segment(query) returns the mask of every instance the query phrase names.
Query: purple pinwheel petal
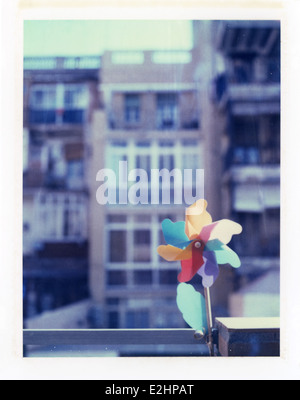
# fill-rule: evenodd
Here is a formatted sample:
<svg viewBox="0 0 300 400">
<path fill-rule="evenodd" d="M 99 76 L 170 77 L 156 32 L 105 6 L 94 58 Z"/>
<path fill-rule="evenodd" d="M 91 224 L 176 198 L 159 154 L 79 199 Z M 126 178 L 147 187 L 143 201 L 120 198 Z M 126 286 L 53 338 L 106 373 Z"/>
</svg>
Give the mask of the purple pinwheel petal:
<svg viewBox="0 0 300 400">
<path fill-rule="evenodd" d="M 219 274 L 219 266 L 218 266 L 214 252 L 204 251 L 203 253 L 203 257 L 205 262 L 204 264 L 197 273 L 202 277 L 202 283 L 204 287 L 210 287 L 213 285 L 217 278 Z"/>
</svg>

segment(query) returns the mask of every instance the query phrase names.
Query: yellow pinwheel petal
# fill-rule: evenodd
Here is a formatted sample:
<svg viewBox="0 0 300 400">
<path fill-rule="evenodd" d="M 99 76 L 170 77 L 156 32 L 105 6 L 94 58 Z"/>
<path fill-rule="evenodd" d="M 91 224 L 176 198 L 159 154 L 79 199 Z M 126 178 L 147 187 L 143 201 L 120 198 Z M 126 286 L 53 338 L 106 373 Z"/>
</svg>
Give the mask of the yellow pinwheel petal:
<svg viewBox="0 0 300 400">
<path fill-rule="evenodd" d="M 212 240 L 218 239 L 220 241 L 224 244 L 228 244 L 231 240 L 232 236 L 235 234 L 240 234 L 242 231 L 242 226 L 235 222 L 227 219 L 223 219 L 215 222 L 211 224 L 204 226 L 199 237 L 206 242 Z"/>
<path fill-rule="evenodd" d="M 195 239 L 199 234 L 204 226 L 212 223 L 212 218 L 210 214 L 206 211 L 207 205 L 207 200 L 200 199 L 186 210 L 186 234 L 189 238 L 191 240 Z"/>
<path fill-rule="evenodd" d="M 183 250 L 179 248 L 169 245 L 165 245 L 159 246 L 157 250 L 159 255 L 167 261 L 179 261 L 188 259 L 192 258 L 192 244 L 187 247 L 187 248 Z"/>
</svg>

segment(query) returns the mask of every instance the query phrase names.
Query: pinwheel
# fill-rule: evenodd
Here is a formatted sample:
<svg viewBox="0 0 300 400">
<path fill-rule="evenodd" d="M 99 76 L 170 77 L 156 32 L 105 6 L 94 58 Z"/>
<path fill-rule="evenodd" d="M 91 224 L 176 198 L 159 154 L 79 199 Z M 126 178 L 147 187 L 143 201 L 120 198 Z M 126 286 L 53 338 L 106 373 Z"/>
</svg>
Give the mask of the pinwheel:
<svg viewBox="0 0 300 400">
<path fill-rule="evenodd" d="M 181 261 L 181 271 L 178 277 L 179 285 L 177 291 L 177 304 L 183 315 L 184 320 L 195 330 L 208 331 L 210 352 L 213 356 L 212 319 L 210 297 L 209 289 L 215 282 L 219 274 L 219 264 L 229 264 L 235 268 L 239 268 L 241 264 L 240 260 L 237 254 L 227 246 L 234 234 L 241 234 L 242 228 L 239 224 L 227 219 L 222 219 L 213 223 L 211 215 L 207 211 L 207 202 L 201 199 L 187 209 L 185 221 L 175 223 L 168 219 L 164 220 L 162 224 L 163 235 L 167 245 L 162 245 L 158 247 L 158 252 L 161 257 L 170 262 Z M 185 283 L 192 280 L 196 274 L 201 275 L 204 288 L 205 299 L 201 294 L 196 291 L 192 285 Z"/>
<path fill-rule="evenodd" d="M 204 287 L 211 287 L 216 280 L 219 274 L 219 264 L 228 264 L 237 269 L 241 264 L 238 255 L 227 246 L 233 235 L 241 233 L 242 227 L 238 224 L 228 219 L 212 222 L 212 216 L 206 211 L 207 203 L 205 200 L 199 200 L 186 210 L 186 218 L 185 222 L 173 222 L 168 219 L 164 220 L 162 224 L 163 234 L 167 245 L 163 245 L 158 248 L 158 252 L 161 257 L 168 261 L 181 261 L 181 266 L 182 270 L 178 277 L 179 282 L 188 282 L 198 273 L 202 278 L 202 283 Z"/>
</svg>

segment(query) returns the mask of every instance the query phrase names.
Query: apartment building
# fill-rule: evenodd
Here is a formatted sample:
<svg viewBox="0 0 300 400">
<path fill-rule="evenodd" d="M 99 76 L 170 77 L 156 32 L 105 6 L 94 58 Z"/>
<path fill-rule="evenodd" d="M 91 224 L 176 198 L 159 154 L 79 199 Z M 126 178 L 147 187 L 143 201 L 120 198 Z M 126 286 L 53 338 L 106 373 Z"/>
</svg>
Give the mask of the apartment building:
<svg viewBox="0 0 300 400">
<path fill-rule="evenodd" d="M 88 198 L 85 170 L 86 151 L 85 147 L 86 127 L 91 118 L 92 110 L 98 106 L 97 86 L 100 57 L 56 57 L 40 58 L 24 58 L 24 131 L 23 196 L 24 312 L 24 317 L 30 317 L 47 310 L 56 308 L 88 296 L 87 274 L 88 246 L 87 208 Z"/>
<path fill-rule="evenodd" d="M 235 249 L 241 257 L 243 266 L 240 270 L 244 282 L 251 282 L 254 278 L 262 275 L 269 271 L 272 275 L 270 287 L 277 287 L 277 310 L 279 314 L 279 266 L 280 244 L 280 83 L 280 21 L 217 21 L 213 23 L 216 54 L 222 62 L 222 68 L 215 74 L 215 108 L 217 116 L 222 114 L 224 123 L 220 125 L 220 136 L 225 144 L 222 180 L 223 197 L 229 203 L 225 204 L 227 214 L 243 226 L 243 234 L 234 239 Z"/>
<path fill-rule="evenodd" d="M 192 52 L 169 52 L 146 51 L 142 52 L 105 52 L 102 57 L 100 90 L 102 101 L 102 109 L 95 111 L 89 145 L 93 150 L 93 156 L 90 162 L 91 191 L 90 204 L 90 277 L 92 296 L 95 301 L 94 317 L 98 323 L 111 328 L 178 327 L 183 326 L 184 322 L 176 306 L 177 275 L 180 271 L 179 263 L 167 263 L 157 255 L 157 247 L 164 242 L 161 227 L 162 220 L 169 217 L 173 222 L 184 220 L 186 204 L 181 190 L 180 195 L 183 200 L 179 205 L 175 200 L 178 182 L 175 178 L 170 185 L 170 200 L 164 204 L 162 196 L 162 182 L 156 183 L 159 194 L 157 203 L 151 202 L 150 183 L 146 190 L 147 201 L 136 200 L 135 204 L 124 202 L 124 196 L 118 195 L 120 187 L 128 177 L 119 170 L 120 162 L 126 162 L 128 173 L 134 169 L 146 171 L 149 178 L 152 170 L 180 170 L 189 169 L 194 171 L 204 169 L 204 137 L 201 124 L 199 99 L 195 82 L 193 78 L 195 63 Z M 103 181 L 96 181 L 97 172 L 106 168 L 115 172 L 118 191 L 115 204 L 102 205 L 97 202 L 96 193 Z M 191 195 L 195 189 L 196 179 L 194 175 L 186 184 Z"/>
</svg>

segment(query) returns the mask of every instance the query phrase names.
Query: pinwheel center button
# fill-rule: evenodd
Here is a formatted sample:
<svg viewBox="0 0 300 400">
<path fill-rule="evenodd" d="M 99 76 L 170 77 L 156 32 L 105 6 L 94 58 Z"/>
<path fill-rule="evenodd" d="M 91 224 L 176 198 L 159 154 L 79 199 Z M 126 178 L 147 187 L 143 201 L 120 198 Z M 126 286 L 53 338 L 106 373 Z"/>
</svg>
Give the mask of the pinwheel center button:
<svg viewBox="0 0 300 400">
<path fill-rule="evenodd" d="M 195 248 L 200 249 L 202 245 L 201 242 L 197 241 L 196 243 L 195 241 Z"/>
</svg>

